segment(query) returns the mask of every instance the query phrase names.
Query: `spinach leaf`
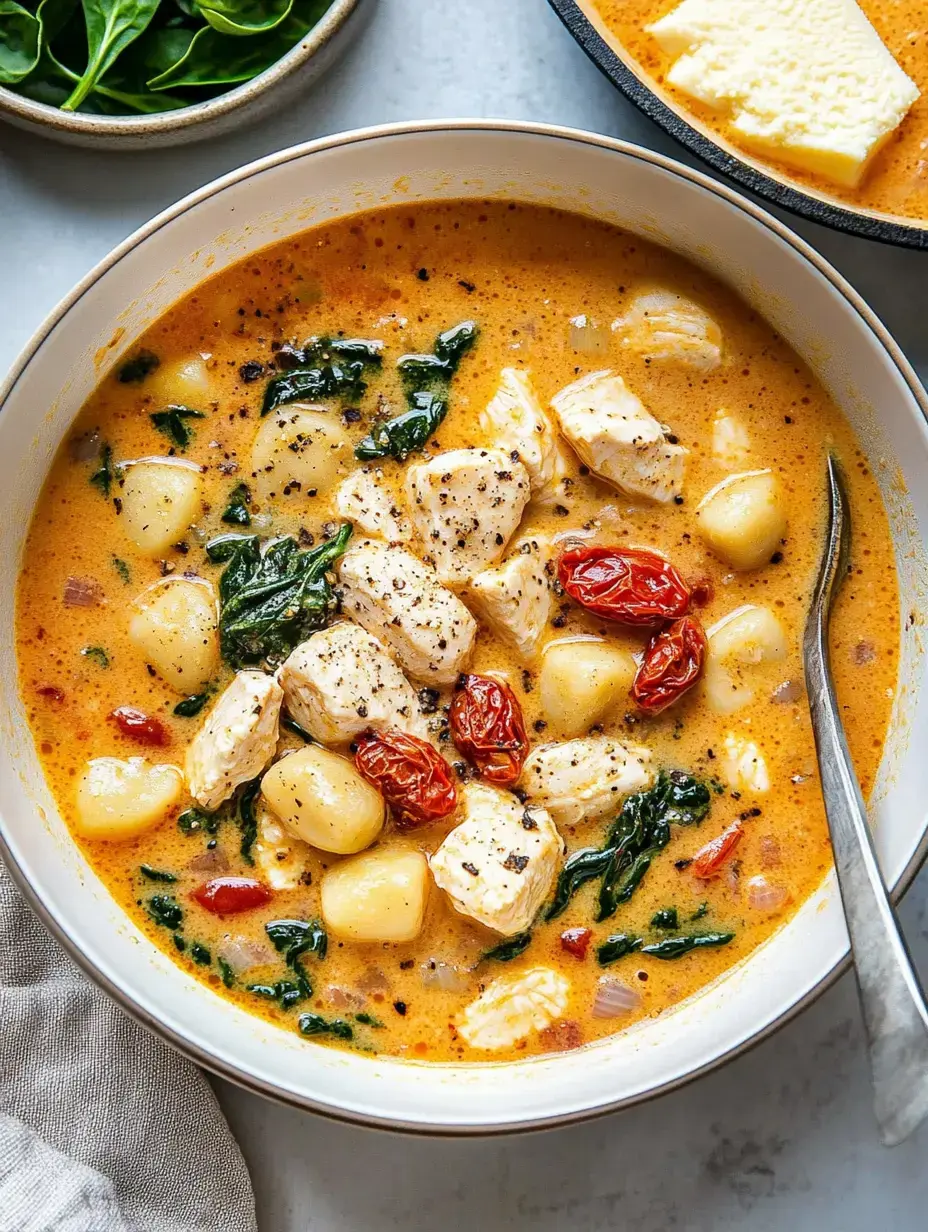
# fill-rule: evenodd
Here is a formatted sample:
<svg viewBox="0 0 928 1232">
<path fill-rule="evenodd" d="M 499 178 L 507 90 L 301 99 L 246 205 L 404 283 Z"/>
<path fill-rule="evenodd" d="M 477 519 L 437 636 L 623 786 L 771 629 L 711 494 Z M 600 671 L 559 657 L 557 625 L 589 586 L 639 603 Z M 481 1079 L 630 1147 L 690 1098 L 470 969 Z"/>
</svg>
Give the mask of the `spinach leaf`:
<svg viewBox="0 0 928 1232">
<path fill-rule="evenodd" d="M 169 895 L 154 895 L 147 901 L 146 908 L 153 921 L 158 924 L 171 930 L 176 930 L 181 926 L 184 915 L 183 910 L 173 897 Z"/>
<path fill-rule="evenodd" d="M 140 865 L 140 873 L 147 879 L 156 882 L 169 883 L 173 883 L 178 880 L 177 876 L 171 873 L 153 868 L 151 865 L 145 864 Z"/>
<path fill-rule="evenodd" d="M 596 950 L 599 965 L 604 966 L 642 948 L 642 938 L 621 933 L 610 936 Z"/>
<path fill-rule="evenodd" d="M 232 988 L 235 982 L 235 978 L 233 970 L 226 960 L 217 955 L 217 965 L 223 985 L 227 988 Z"/>
<path fill-rule="evenodd" d="M 84 648 L 80 652 L 82 656 L 94 659 L 102 669 L 110 667 L 110 660 L 104 648 L 99 646 L 89 646 Z"/>
<path fill-rule="evenodd" d="M 209 965 L 212 959 L 210 950 L 199 942 L 193 942 L 190 948 L 190 955 L 193 961 L 201 965 Z"/>
<path fill-rule="evenodd" d="M 476 343 L 479 333 L 478 327 L 474 321 L 469 320 L 460 323 L 440 333 L 436 340 L 434 349 L 436 357 L 452 366 L 452 372 L 456 372 L 462 358 Z"/>
<path fill-rule="evenodd" d="M 202 419 L 206 417 L 203 413 L 182 405 L 171 404 L 165 410 L 149 414 L 151 421 L 155 428 L 168 437 L 179 449 L 183 449 L 189 444 L 192 434 L 185 421 L 191 419 Z"/>
<path fill-rule="evenodd" d="M 141 350 L 134 356 L 122 364 L 118 369 L 116 375 L 119 383 L 142 383 L 160 364 L 160 358 L 152 352 L 147 350 Z"/>
<path fill-rule="evenodd" d="M 708 902 L 704 901 L 689 918 L 691 922 L 696 921 L 704 917 L 708 914 L 709 908 Z"/>
<path fill-rule="evenodd" d="M 229 533 L 217 537 L 205 544 L 205 551 L 208 558 L 212 563 L 226 563 L 235 555 L 238 547 L 254 542 L 254 536 Z"/>
<path fill-rule="evenodd" d="M 220 643 L 223 656 L 234 669 L 266 660 L 283 660 L 308 634 L 324 626 L 335 604 L 331 586 L 325 574 L 345 550 L 353 528 L 345 523 L 334 538 L 309 551 L 301 551 L 293 537 L 274 539 L 261 550 L 257 536 L 236 536 L 233 543 L 214 541 L 206 548 L 211 560 L 229 560 L 219 582 L 220 612 Z"/>
<path fill-rule="evenodd" d="M 178 817 L 177 822 L 179 828 L 185 834 L 203 832 L 214 834 L 219 830 L 220 818 L 214 815 L 210 815 L 196 808 L 190 808 L 181 813 Z"/>
<path fill-rule="evenodd" d="M 112 450 L 109 444 L 105 443 L 101 450 L 98 469 L 91 474 L 89 482 L 100 490 L 104 497 L 109 498 L 114 475 L 114 469 L 112 463 Z"/>
<path fill-rule="evenodd" d="M 677 909 L 674 907 L 659 910 L 655 913 L 650 922 L 651 927 L 659 930 L 672 931 L 679 928 L 679 918 Z"/>
<path fill-rule="evenodd" d="M 251 517 L 247 506 L 250 499 L 250 493 L 246 484 L 242 483 L 234 488 L 230 495 L 227 506 L 221 517 L 221 521 L 226 524 L 249 526 L 251 522 Z"/>
<path fill-rule="evenodd" d="M 209 692 L 205 692 L 200 694 L 190 696 L 184 699 L 175 706 L 173 710 L 174 715 L 187 718 L 194 717 L 200 713 L 208 701 L 210 696 Z"/>
<path fill-rule="evenodd" d="M 238 818 L 242 836 L 240 850 L 243 857 L 248 864 L 254 865 L 252 849 L 257 837 L 256 801 L 260 791 L 260 776 L 248 783 L 242 788 L 238 803 Z"/>
<path fill-rule="evenodd" d="M 286 344 L 277 352 L 277 367 L 290 369 L 314 367 L 323 362 L 328 362 L 333 355 L 341 359 L 360 361 L 367 366 L 380 367 L 382 363 L 384 345 L 382 340 L 323 337 L 310 339 L 302 349 Z"/>
<path fill-rule="evenodd" d="M 92 91 L 101 77 L 110 69 L 122 51 L 145 30 L 157 10 L 160 0 L 82 0 L 87 34 L 88 62 L 79 82 L 68 99 L 62 105 L 62 110 L 75 111 Z"/>
<path fill-rule="evenodd" d="M 270 1000 L 277 1000 L 282 1009 L 288 1009 L 303 999 L 304 994 L 292 981 L 282 980 L 269 985 L 257 984 L 248 985 L 247 989 L 254 994 Z"/>
<path fill-rule="evenodd" d="M 131 573 L 128 564 L 123 560 L 117 557 L 113 556 L 113 565 L 121 579 L 126 584 L 131 583 Z"/>
<path fill-rule="evenodd" d="M 579 850 L 568 857 L 558 879 L 553 900 L 544 915 L 547 920 L 553 919 L 562 913 L 577 890 L 588 881 L 602 876 L 608 868 L 612 858 L 611 848 L 607 847 L 601 849 L 587 848 Z"/>
<path fill-rule="evenodd" d="M 734 939 L 734 933 L 711 932 L 700 934 L 691 934 L 670 938 L 642 947 L 640 952 L 659 959 L 670 960 L 681 957 L 699 948 L 716 947 L 726 945 Z"/>
<path fill-rule="evenodd" d="M 315 953 L 320 960 L 325 958 L 327 951 L 327 933 L 319 921 L 289 919 L 269 922 L 264 929 L 277 951 L 294 974 L 296 987 L 302 999 L 312 997 L 312 984 L 301 960 L 304 954 Z"/>
<path fill-rule="evenodd" d="M 365 1011 L 354 1015 L 356 1022 L 369 1026 L 376 1029 L 380 1029 L 384 1027 L 384 1023 L 369 1013 Z"/>
<path fill-rule="evenodd" d="M 328 1034 L 342 1040 L 348 1041 L 353 1038 L 354 1031 L 350 1024 L 340 1019 L 327 1020 L 318 1014 L 309 1012 L 301 1014 L 298 1021 L 300 1033 L 309 1036 L 324 1035 Z"/>
<path fill-rule="evenodd" d="M 199 0 L 197 7 L 210 26 L 221 34 L 236 36 L 247 36 L 273 29 L 290 14 L 294 0 L 267 0 L 263 3 L 229 0 Z"/>
<path fill-rule="evenodd" d="M 0 0 L 0 83 L 13 84 L 22 81 L 38 64 L 41 48 L 41 25 L 38 17 L 13 0 Z"/>
<path fill-rule="evenodd" d="M 343 364 L 335 363 L 313 368 L 297 369 L 272 377 L 265 390 L 261 413 L 263 417 L 281 406 L 295 401 L 334 398 L 351 401 L 359 401 L 368 386 L 363 378 L 364 362 L 359 360 Z"/>
<path fill-rule="evenodd" d="M 525 932 L 503 942 L 482 954 L 479 961 L 486 961 L 491 960 L 495 961 L 508 962 L 522 954 L 530 945 L 532 938 L 532 932 Z"/>
</svg>

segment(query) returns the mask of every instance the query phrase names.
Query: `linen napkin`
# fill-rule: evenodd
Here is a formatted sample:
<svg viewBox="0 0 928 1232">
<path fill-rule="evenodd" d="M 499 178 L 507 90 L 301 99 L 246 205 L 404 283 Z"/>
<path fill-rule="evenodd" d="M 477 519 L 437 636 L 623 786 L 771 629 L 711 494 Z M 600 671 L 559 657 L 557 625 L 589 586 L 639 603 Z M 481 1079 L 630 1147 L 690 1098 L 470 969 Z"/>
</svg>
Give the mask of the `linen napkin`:
<svg viewBox="0 0 928 1232">
<path fill-rule="evenodd" d="M 0 1232 L 256 1232 L 254 1198 L 245 1164 L 203 1073 L 132 1020 L 86 978 L 45 932 L 0 865 Z"/>
</svg>

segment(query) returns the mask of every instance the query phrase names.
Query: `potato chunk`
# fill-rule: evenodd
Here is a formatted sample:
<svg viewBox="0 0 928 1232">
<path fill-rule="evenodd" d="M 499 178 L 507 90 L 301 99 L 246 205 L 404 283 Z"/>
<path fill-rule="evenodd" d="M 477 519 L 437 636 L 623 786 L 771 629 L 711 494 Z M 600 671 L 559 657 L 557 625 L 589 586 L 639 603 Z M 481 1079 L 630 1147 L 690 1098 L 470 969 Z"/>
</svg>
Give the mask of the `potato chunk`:
<svg viewBox="0 0 928 1232">
<path fill-rule="evenodd" d="M 750 703 L 755 697 L 755 685 L 759 664 L 781 662 L 788 650 L 786 635 L 780 621 L 769 608 L 747 605 L 737 609 L 711 627 L 707 632 L 709 647 L 704 676 L 706 695 L 710 705 L 717 713 L 730 714 Z"/>
<path fill-rule="evenodd" d="M 635 661 L 627 651 L 605 641 L 584 638 L 553 643 L 545 649 L 538 683 L 542 709 L 552 734 L 569 738 L 581 735 L 599 721 L 615 703 L 625 700 L 636 671 Z"/>
<path fill-rule="evenodd" d="M 182 538 L 199 514 L 202 484 L 200 468 L 193 464 L 167 458 L 153 458 L 125 465 L 118 495 L 122 504 L 120 522 L 127 536 L 145 553 L 154 556 L 161 555 Z"/>
<path fill-rule="evenodd" d="M 119 841 L 137 837 L 160 823 L 170 808 L 178 802 L 183 789 L 183 777 L 178 767 L 167 764 L 151 765 L 143 758 L 120 759 L 102 756 L 89 762 L 78 786 L 76 828 L 86 838 Z"/>
<path fill-rule="evenodd" d="M 413 940 L 421 932 L 428 895 L 428 868 L 425 857 L 410 847 L 384 847 L 341 862 L 323 875 L 320 889 L 322 914 L 327 928 L 336 936 L 359 942 L 404 942 Z"/>
<path fill-rule="evenodd" d="M 769 560 L 786 533 L 787 521 L 782 492 L 776 476 L 768 469 L 731 476 L 724 480 L 703 497 L 696 511 L 701 535 L 714 553 L 738 571 L 757 569 Z"/>
<path fill-rule="evenodd" d="M 251 461 L 255 486 L 263 498 L 289 498 L 300 505 L 318 494 L 324 494 L 344 478 L 353 459 L 350 440 L 337 418 L 321 409 L 295 403 L 278 408 L 264 419 L 253 443 Z"/>
<path fill-rule="evenodd" d="M 206 403 L 219 397 L 219 390 L 213 387 L 206 361 L 199 355 L 192 355 L 159 366 L 147 379 L 144 386 L 144 393 L 151 396 L 155 403 L 167 405 L 172 404 L 186 405 L 201 411 L 207 410 Z"/>
<path fill-rule="evenodd" d="M 219 655 L 216 600 L 211 585 L 204 581 L 179 578 L 169 578 L 145 590 L 133 603 L 135 611 L 129 623 L 129 636 L 150 664 L 180 693 L 193 693 L 203 686 L 216 670 Z"/>
<path fill-rule="evenodd" d="M 263 776 L 261 788 L 265 800 L 284 826 L 296 837 L 322 850 L 339 854 L 352 854 L 362 851 L 377 838 L 385 822 L 386 808 L 383 796 L 359 775 L 349 759 L 315 745 L 309 745 L 275 763 Z"/>
</svg>

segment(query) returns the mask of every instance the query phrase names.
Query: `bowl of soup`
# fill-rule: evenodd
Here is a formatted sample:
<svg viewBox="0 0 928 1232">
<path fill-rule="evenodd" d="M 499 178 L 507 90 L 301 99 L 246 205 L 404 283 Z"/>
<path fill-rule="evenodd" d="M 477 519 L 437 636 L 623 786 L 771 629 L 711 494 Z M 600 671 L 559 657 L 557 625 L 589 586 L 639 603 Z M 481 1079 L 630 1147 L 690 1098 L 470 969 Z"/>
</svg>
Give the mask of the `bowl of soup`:
<svg viewBox="0 0 928 1232">
<path fill-rule="evenodd" d="M 928 100 L 928 49 L 920 5 L 911 0 L 819 0 L 796 9 L 789 1 L 733 0 L 549 0 L 566 27 L 596 65 L 642 111 L 713 168 L 767 200 L 827 226 L 869 238 L 922 249 L 928 242 Z"/>
<path fill-rule="evenodd" d="M 292 1104 L 365 1123 L 439 1133 L 490 1132 L 560 1123 L 641 1100 L 721 1063 L 795 1013 L 847 963 L 847 937 L 831 863 L 799 650 L 825 526 L 825 458 L 832 451 L 846 473 L 854 521 L 853 564 L 835 615 L 831 645 L 838 696 L 888 884 L 901 894 L 925 850 L 922 643 L 925 396 L 898 348 L 841 276 L 765 212 L 665 158 L 604 137 L 529 125 L 460 121 L 354 132 L 273 155 L 198 191 L 128 239 L 50 316 L 13 370 L 2 396 L 5 665 L 2 695 L 3 853 L 30 901 L 79 963 L 136 1017 L 215 1072 Z"/>
</svg>

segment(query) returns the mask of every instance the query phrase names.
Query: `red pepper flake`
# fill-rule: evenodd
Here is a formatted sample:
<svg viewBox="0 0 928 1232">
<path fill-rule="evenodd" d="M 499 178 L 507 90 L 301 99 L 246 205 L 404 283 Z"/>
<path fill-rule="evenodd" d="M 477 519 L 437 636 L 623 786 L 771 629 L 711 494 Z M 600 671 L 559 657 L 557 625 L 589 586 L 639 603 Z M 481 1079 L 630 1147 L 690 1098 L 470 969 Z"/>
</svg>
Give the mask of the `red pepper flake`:
<svg viewBox="0 0 928 1232">
<path fill-rule="evenodd" d="M 47 684 L 37 686 L 36 691 L 38 695 L 51 701 L 58 702 L 62 702 L 65 696 L 64 691 L 60 688 L 56 686 Z"/>
<path fill-rule="evenodd" d="M 154 747 L 166 747 L 170 742 L 170 735 L 160 720 L 130 706 L 122 706 L 114 710 L 110 715 L 123 735 L 141 744 Z"/>
<path fill-rule="evenodd" d="M 584 959 L 591 941 L 592 933 L 590 929 L 583 927 L 578 927 L 566 930 L 560 935 L 561 948 L 578 959 Z"/>
</svg>

